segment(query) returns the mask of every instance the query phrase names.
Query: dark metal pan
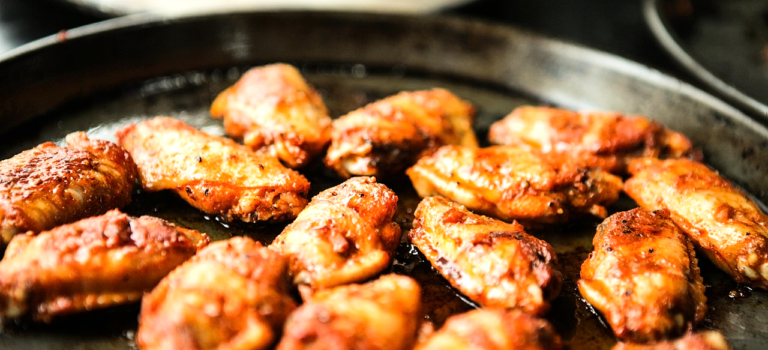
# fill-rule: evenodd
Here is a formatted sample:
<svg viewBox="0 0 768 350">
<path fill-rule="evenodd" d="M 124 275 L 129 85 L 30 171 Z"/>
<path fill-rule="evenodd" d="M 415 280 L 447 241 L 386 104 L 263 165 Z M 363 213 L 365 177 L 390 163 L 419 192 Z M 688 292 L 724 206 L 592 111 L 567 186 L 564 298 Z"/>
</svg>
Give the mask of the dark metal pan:
<svg viewBox="0 0 768 350">
<path fill-rule="evenodd" d="M 617 57 L 507 27 L 452 18 L 317 12 L 265 12 L 220 14 L 169 19 L 148 16 L 126 17 L 81 28 L 31 44 L 0 57 L 0 160 L 44 141 L 59 140 L 70 131 L 87 130 L 95 137 L 112 139 L 114 130 L 128 123 L 158 115 L 178 117 L 211 133 L 223 133 L 221 123 L 208 117 L 207 108 L 217 93 L 230 84 L 249 66 L 281 61 L 296 64 L 323 94 L 334 117 L 361 105 L 401 90 L 442 86 L 473 102 L 479 110 L 475 129 L 483 139 L 490 124 L 520 104 L 543 103 L 578 109 L 588 108 L 648 115 L 689 136 L 704 152 L 707 162 L 764 202 L 768 199 L 768 130 L 739 111 L 701 91 L 654 70 Z M 23 321 L 5 326 L 0 336 L 0 349 L 132 348 L 138 306 L 133 305 L 60 318 L 45 326 Z M 608 349 L 616 342 L 608 329 L 577 294 L 575 286 L 579 267 L 588 254 L 596 220 L 532 232 L 555 246 L 566 278 L 564 290 L 548 316 L 571 348 Z M 736 349 L 760 349 L 768 340 L 768 293 L 738 286 L 703 257 L 701 263 L 710 307 L 707 320 L 698 328 L 722 330 Z M 136 193 L 128 212 L 135 214 L 150 213 L 208 233 L 216 240 L 240 233 L 268 243 L 284 225 L 227 225 L 190 209 L 184 202 L 166 194 Z M 448 286 L 407 243 L 402 243 L 391 271 L 413 275 L 424 287 L 424 317 L 439 325 L 449 315 L 474 307 Z M 417 199 L 405 177 L 386 182 L 401 196 L 397 222 L 407 231 Z M 316 164 L 303 171 L 312 183 L 314 193 L 339 181 Z M 627 198 L 610 209 L 616 211 L 635 206 Z"/>
</svg>

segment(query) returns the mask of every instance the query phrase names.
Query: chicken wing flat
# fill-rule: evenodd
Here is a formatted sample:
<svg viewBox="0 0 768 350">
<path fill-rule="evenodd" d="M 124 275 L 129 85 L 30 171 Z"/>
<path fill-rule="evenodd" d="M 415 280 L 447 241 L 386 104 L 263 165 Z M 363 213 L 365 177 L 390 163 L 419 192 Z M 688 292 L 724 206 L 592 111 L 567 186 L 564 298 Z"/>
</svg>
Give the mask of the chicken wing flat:
<svg viewBox="0 0 768 350">
<path fill-rule="evenodd" d="M 325 190 L 313 198 L 309 205 L 299 214 L 298 218 L 277 237 L 270 247 L 288 257 L 290 270 L 296 285 L 307 285 L 313 289 L 330 287 L 369 279 L 388 267 L 401 238 L 400 226 L 391 220 L 397 209 L 398 196 L 384 185 L 377 183 L 374 177 L 355 177 L 339 185 Z"/>
<path fill-rule="evenodd" d="M 684 336 L 678 339 L 650 344 L 619 343 L 611 350 L 729 350 L 731 349 L 723 335 L 717 331 L 705 331 L 707 332 L 693 333 L 689 332 Z"/>
<path fill-rule="evenodd" d="M 136 219 L 113 209 L 105 214 L 58 227 L 35 236 L 29 235 L 19 235 L 12 240 L 0 265 L 0 317 L 6 319 L 30 315 L 34 319 L 48 322 L 55 315 L 72 313 L 137 301 L 157 284 L 164 276 L 191 256 L 209 241 L 207 236 L 199 232 L 174 226 L 158 218 L 143 216 Z"/>
<path fill-rule="evenodd" d="M 447 90 L 441 89 L 424 91 L 403 92 L 365 106 L 335 120 L 332 125 L 332 140 L 325 159 L 326 164 L 344 178 L 356 175 L 365 175 L 386 176 L 399 172 L 412 164 L 421 156 L 432 152 L 440 146 L 450 144 L 474 147 L 478 145 L 472 127 L 474 108 L 470 103 L 462 100 Z"/>
<path fill-rule="evenodd" d="M 238 82 L 221 93 L 213 102 L 210 112 L 213 117 L 224 118 L 224 127 L 229 136 L 243 140 L 244 144 L 258 151 L 264 151 L 277 157 L 288 166 L 294 168 L 306 165 L 313 156 L 321 152 L 330 139 L 331 119 L 321 97 L 304 79 L 296 68 L 287 64 L 273 64 L 249 69 Z"/>
<path fill-rule="evenodd" d="M 605 207 L 618 200 L 622 185 L 620 178 L 604 171 L 587 169 L 565 160 L 559 163 L 555 163 L 535 152 L 512 146 L 498 146 L 480 149 L 457 146 L 444 146 L 432 155 L 421 158 L 407 173 L 419 195 L 423 197 L 438 195 L 445 196 L 473 210 L 508 221 L 515 220 L 543 223 L 562 223 L 580 215 L 589 214 L 604 218 L 607 214 Z"/>
<path fill-rule="evenodd" d="M 544 314 L 549 308 L 549 302 L 558 295 L 562 284 L 561 273 L 554 268 L 557 259 L 554 250 L 548 243 L 527 234 L 522 225 L 515 222 L 507 223 L 472 213 L 461 205 L 440 197 L 431 197 L 423 199 L 415 211 L 414 227 L 409 233 L 410 240 L 451 284 L 472 300 L 485 307 L 506 308 L 518 308 L 535 315 Z"/>
<path fill-rule="evenodd" d="M 363 285 L 352 284 L 320 291 L 307 302 L 290 315 L 284 327 L 284 335 L 276 349 L 281 350 L 292 350 L 296 349 L 317 350 L 323 349 L 338 350 L 366 349 L 371 350 L 404 350 L 411 349 L 415 342 L 420 316 L 420 287 L 412 278 L 399 275 L 387 275 Z"/>
<path fill-rule="evenodd" d="M 175 119 L 159 117 L 120 129 L 117 133 L 118 141 L 133 157 L 137 164 L 142 185 L 146 191 L 172 190 L 194 207 L 208 214 L 219 215 L 226 221 L 240 220 L 250 222 L 270 220 L 275 221 L 295 218 L 307 202 L 306 197 L 310 184 L 300 173 L 284 167 L 274 156 L 259 154 L 229 139 L 209 135 Z"/>
<path fill-rule="evenodd" d="M 625 183 L 625 192 L 641 206 L 650 210 L 669 208 L 672 219 L 689 237 L 718 267 L 731 275 L 737 282 L 759 288 L 768 289 L 768 217 L 747 195 L 717 173 L 701 163 L 685 159 L 666 160 L 648 159 L 639 159 L 629 164 L 629 172 L 634 175 Z"/>
<path fill-rule="evenodd" d="M 519 310 L 477 309 L 468 312 L 450 317 L 439 331 L 433 334 L 417 346 L 414 350 L 556 350 L 562 348 L 562 342 L 552 326 L 547 321 L 529 315 Z"/>
<path fill-rule="evenodd" d="M 89 140 L 85 133 L 79 132 L 66 136 L 67 147 L 61 148 L 49 142 L 23 152 L 9 159 L 0 162 L 0 246 L 7 244 L 15 234 L 29 231 L 38 232 L 91 216 L 102 214 L 112 209 L 122 207 L 130 203 L 132 192 L 137 180 L 137 169 L 129 154 L 119 146 L 111 142 L 98 140 Z"/>
<path fill-rule="evenodd" d="M 248 238 L 237 237 L 213 243 L 171 273 L 149 294 L 143 299 L 136 342 L 140 349 L 204 349 L 255 350 L 269 348 L 279 337 L 280 329 L 288 315 L 296 306 L 288 294 L 287 261 L 277 253 Z"/>
<path fill-rule="evenodd" d="M 657 122 L 641 116 L 626 116 L 617 113 L 597 112 L 579 113 L 567 110 L 548 107 L 523 106 L 515 109 L 508 116 L 492 125 L 489 134 L 490 141 L 495 144 L 524 146 L 557 158 L 569 158 L 582 162 L 590 167 L 597 167 L 612 173 L 625 174 L 628 161 L 640 157 L 653 157 L 676 158 L 691 155 L 693 151 L 692 143 L 682 134 L 669 130 Z"/>
<path fill-rule="evenodd" d="M 644 343 L 677 337 L 703 319 L 706 311 L 705 289 L 699 271 L 693 245 L 669 217 L 669 210 L 663 209 L 652 213 L 639 207 L 629 211 L 616 213 L 599 225 L 593 241 L 594 250 L 581 267 L 581 278 L 578 283 L 581 295 L 603 314 L 616 335 L 622 340 Z"/>
</svg>

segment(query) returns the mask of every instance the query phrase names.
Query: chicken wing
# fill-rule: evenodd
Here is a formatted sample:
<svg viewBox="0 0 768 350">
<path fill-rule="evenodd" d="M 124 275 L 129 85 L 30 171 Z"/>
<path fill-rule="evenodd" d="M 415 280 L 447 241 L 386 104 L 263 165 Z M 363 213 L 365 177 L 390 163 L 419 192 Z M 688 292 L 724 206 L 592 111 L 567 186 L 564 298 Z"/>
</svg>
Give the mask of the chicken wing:
<svg viewBox="0 0 768 350">
<path fill-rule="evenodd" d="M 665 160 L 649 159 L 640 159 L 630 163 L 629 172 L 634 175 L 625 183 L 625 191 L 641 206 L 649 210 L 669 208 L 672 219 L 688 236 L 718 267 L 731 275 L 737 282 L 768 290 L 768 216 L 743 192 L 704 164 L 686 159 Z"/>
<path fill-rule="evenodd" d="M 457 146 L 444 146 L 432 155 L 421 158 L 407 173 L 420 197 L 443 195 L 476 211 L 508 221 L 519 220 L 524 222 L 555 223 L 565 222 L 576 216 L 587 214 L 604 217 L 608 214 L 605 207 L 618 200 L 622 185 L 621 179 L 609 173 L 599 170 L 588 170 L 565 160 L 559 163 L 555 163 L 535 152 L 518 147 L 498 146 L 480 149 Z"/>
<path fill-rule="evenodd" d="M 29 231 L 38 232 L 91 216 L 102 214 L 112 209 L 122 207 L 130 203 L 137 176 L 136 166 L 128 153 L 117 145 L 111 142 L 98 140 L 89 140 L 85 133 L 79 132 L 66 136 L 67 148 L 61 148 L 48 142 L 0 162 L 0 247 L 8 243 L 15 234 Z"/>
<path fill-rule="evenodd" d="M 12 240 L 0 265 L 0 318 L 16 318 L 29 314 L 34 319 L 48 322 L 55 315 L 72 313 L 137 301 L 175 267 L 194 255 L 197 250 L 208 243 L 208 237 L 196 231 L 173 226 L 163 220 L 145 215 L 136 219 L 113 209 L 105 214 L 58 227 L 35 236 L 29 235 L 19 235 Z"/>
<path fill-rule="evenodd" d="M 243 140 L 244 144 L 255 150 L 261 150 L 277 157 L 288 166 L 294 168 L 306 165 L 313 156 L 321 152 L 330 139 L 331 119 L 321 97 L 304 79 L 296 68 L 287 64 L 272 64 L 254 68 L 245 73 L 238 82 L 221 93 L 213 102 L 210 112 L 213 117 L 224 118 L 224 127 L 229 136 Z"/>
<path fill-rule="evenodd" d="M 147 191 L 172 190 L 194 207 L 208 214 L 219 215 L 226 221 L 240 220 L 250 222 L 269 220 L 276 221 L 295 218 L 307 202 L 306 197 L 310 184 L 301 174 L 286 168 L 274 157 L 257 153 L 229 139 L 209 135 L 175 119 L 159 117 L 120 129 L 117 133 L 118 141 L 132 156 L 138 166 L 142 186 Z"/>
<path fill-rule="evenodd" d="M 401 238 L 400 227 L 391 220 L 397 209 L 398 198 L 387 186 L 377 183 L 374 177 L 357 177 L 348 180 L 342 184 L 325 190 L 313 198 L 309 205 L 299 214 L 298 218 L 277 237 L 270 247 L 288 257 L 290 270 L 296 285 L 307 285 L 313 289 L 330 287 L 369 279 L 388 267 Z"/>
<path fill-rule="evenodd" d="M 140 349 L 213 349 L 250 350 L 267 349 L 278 339 L 281 327 L 288 315 L 296 306 L 288 294 L 287 261 L 277 253 L 248 238 L 236 237 L 228 240 L 213 243 L 171 273 L 150 293 L 144 297 L 140 314 L 137 342 Z"/>
<path fill-rule="evenodd" d="M 612 350 L 729 350 L 731 349 L 723 335 L 717 331 L 705 331 L 707 332 L 693 333 L 689 332 L 684 336 L 678 339 L 650 344 L 619 343 L 614 346 Z"/>
<path fill-rule="evenodd" d="M 629 161 L 641 157 L 677 158 L 694 154 L 692 144 L 684 135 L 670 130 L 658 123 L 641 116 L 626 116 L 616 113 L 595 112 L 579 113 L 567 110 L 547 107 L 522 106 L 517 108 L 504 118 L 491 126 L 489 136 L 491 143 L 527 147 L 556 158 L 569 158 L 583 163 L 590 167 L 598 167 L 611 173 L 624 174 Z"/>
<path fill-rule="evenodd" d="M 339 175 L 346 178 L 355 175 L 365 175 L 386 176 L 399 172 L 412 164 L 421 156 L 432 152 L 440 146 L 451 144 L 477 148 L 477 143 L 472 126 L 474 107 L 443 88 L 425 91 L 403 92 L 368 105 L 335 120 L 332 125 L 332 140 L 325 159 L 325 164 L 336 171 Z"/>
<path fill-rule="evenodd" d="M 510 224 L 472 213 L 461 205 L 440 197 L 430 197 L 422 200 L 415 212 L 413 228 L 409 233 L 409 239 L 450 283 L 469 298 L 485 307 L 518 308 L 535 315 L 544 314 L 549 308 L 549 302 L 558 295 L 562 283 L 561 274 L 554 267 L 556 260 L 554 249 L 547 243 L 527 234 L 522 226 L 515 222 Z"/>
<path fill-rule="evenodd" d="M 374 281 L 360 285 L 353 284 L 320 291 L 307 302 L 290 315 L 284 327 L 284 335 L 276 350 L 312 349 L 347 350 L 357 349 L 380 350 L 404 350 L 411 349 L 415 342 L 420 315 L 420 287 L 414 280 L 408 277 L 394 274 L 383 276 Z"/>
<path fill-rule="evenodd" d="M 439 331 L 433 334 L 417 346 L 414 350 L 554 350 L 562 348 L 561 340 L 551 325 L 547 321 L 529 315 L 519 310 L 477 309 L 468 312 L 450 317 Z"/>
<path fill-rule="evenodd" d="M 688 239 L 669 218 L 669 211 L 664 209 L 652 213 L 639 207 L 629 211 L 616 213 L 599 225 L 593 241 L 594 250 L 583 264 L 581 270 L 581 278 L 578 282 L 581 295 L 603 314 L 616 335 L 623 340 L 641 343 L 651 342 L 676 337 L 703 319 L 706 311 L 706 298 L 692 243 Z"/>
</svg>

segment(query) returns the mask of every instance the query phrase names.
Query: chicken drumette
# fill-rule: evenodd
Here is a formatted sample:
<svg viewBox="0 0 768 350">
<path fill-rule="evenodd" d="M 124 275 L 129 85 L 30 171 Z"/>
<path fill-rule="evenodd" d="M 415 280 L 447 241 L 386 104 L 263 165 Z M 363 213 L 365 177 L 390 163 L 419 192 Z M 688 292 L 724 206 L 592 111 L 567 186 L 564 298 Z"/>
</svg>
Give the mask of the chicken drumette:
<svg viewBox="0 0 768 350">
<path fill-rule="evenodd" d="M 263 151 L 277 157 L 288 166 L 294 168 L 306 165 L 330 140 L 331 120 L 321 97 L 304 79 L 295 67 L 285 64 L 273 64 L 254 68 L 246 72 L 238 82 L 221 93 L 214 101 L 210 111 L 213 117 L 224 118 L 224 126 L 228 135 L 243 140 L 244 144 L 257 151 Z"/>
<path fill-rule="evenodd" d="M 0 162 L 0 246 L 7 244 L 15 234 L 29 231 L 38 232 L 88 217 L 105 213 L 109 210 L 122 207 L 130 203 L 132 192 L 137 180 L 137 169 L 130 155 L 120 147 L 112 142 L 88 139 L 84 132 L 72 133 L 66 137 L 67 147 L 61 148 L 48 142 Z"/>
<path fill-rule="evenodd" d="M 270 220 L 275 221 L 295 218 L 307 203 L 306 196 L 310 184 L 301 174 L 285 167 L 273 156 L 257 153 L 229 139 L 209 135 L 175 119 L 159 117 L 120 129 L 117 133 L 118 141 L 133 157 L 138 167 L 142 186 L 147 191 L 172 190 L 193 206 L 208 214 L 220 215 L 226 221 L 237 219 L 247 222 Z"/>
</svg>

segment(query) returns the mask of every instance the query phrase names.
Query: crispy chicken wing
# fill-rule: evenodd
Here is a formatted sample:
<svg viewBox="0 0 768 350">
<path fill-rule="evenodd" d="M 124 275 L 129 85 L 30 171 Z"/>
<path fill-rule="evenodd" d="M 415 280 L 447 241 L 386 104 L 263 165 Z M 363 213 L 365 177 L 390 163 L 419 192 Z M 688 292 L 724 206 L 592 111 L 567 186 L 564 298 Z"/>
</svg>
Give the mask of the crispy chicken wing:
<svg viewBox="0 0 768 350">
<path fill-rule="evenodd" d="M 193 206 L 206 213 L 220 216 L 228 222 L 237 219 L 247 222 L 270 220 L 275 221 L 295 218 L 307 202 L 305 197 L 311 184 L 298 172 L 285 168 L 275 157 L 257 153 L 229 139 L 209 135 L 175 119 L 159 117 L 120 129 L 117 133 L 118 141 L 132 155 L 138 166 L 142 187 L 148 191 L 172 190 Z"/>
<path fill-rule="evenodd" d="M 331 119 L 321 97 L 304 79 L 296 68 L 287 64 L 273 64 L 254 68 L 246 72 L 238 82 L 221 93 L 212 104 L 210 112 L 213 117 L 224 118 L 224 126 L 228 135 L 243 140 L 244 144 L 255 150 L 261 150 L 277 157 L 288 166 L 294 168 L 306 165 L 314 155 L 321 152 L 330 139 Z"/>
<path fill-rule="evenodd" d="M 168 275 L 151 293 L 143 298 L 136 344 L 142 349 L 200 349 L 256 350 L 269 348 L 278 338 L 282 326 L 288 315 L 296 306 L 288 294 L 287 261 L 277 253 L 248 238 L 237 237 L 213 243 Z"/>
<path fill-rule="evenodd" d="M 544 314 L 549 308 L 549 302 L 557 296 L 562 285 L 561 274 L 554 267 L 556 260 L 554 249 L 547 243 L 527 234 L 522 226 L 515 222 L 510 224 L 472 213 L 460 204 L 454 203 L 442 197 L 430 197 L 423 200 L 416 209 L 413 228 L 409 233 L 410 240 L 451 284 L 472 300 L 486 307 L 509 308 L 518 308 L 535 315 Z"/>
<path fill-rule="evenodd" d="M 432 155 L 421 158 L 407 173 L 420 196 L 443 195 L 475 211 L 494 216 L 506 221 L 519 220 L 524 222 L 557 223 L 565 222 L 578 215 L 590 214 L 604 218 L 607 214 L 605 207 L 618 200 L 622 184 L 621 179 L 602 170 L 589 170 L 565 160 L 557 164 L 535 152 L 512 146 L 498 146 L 480 149 L 457 146 L 444 146 Z"/>
<path fill-rule="evenodd" d="M 433 334 L 417 346 L 414 350 L 551 350 L 562 349 L 561 340 L 551 325 L 545 320 L 539 319 L 519 310 L 477 309 L 468 312 L 450 317 L 439 331 Z"/>
<path fill-rule="evenodd" d="M 356 349 L 379 350 L 404 350 L 411 349 L 415 342 L 420 315 L 420 287 L 412 278 L 399 275 L 385 275 L 374 281 L 361 285 L 353 284 L 320 291 L 307 302 L 290 315 L 284 327 L 284 335 L 276 350 L 293 350 L 297 349 L 318 350 L 322 349 L 337 350 Z"/>
<path fill-rule="evenodd" d="M 644 343 L 676 337 L 703 319 L 706 311 L 706 298 L 692 243 L 688 239 L 669 218 L 669 211 L 664 209 L 652 213 L 639 207 L 629 211 L 616 213 L 599 225 L 593 241 L 594 250 L 581 267 L 581 278 L 578 282 L 581 295 L 603 314 L 616 335 L 623 340 Z"/>
<path fill-rule="evenodd" d="M 103 215 L 82 220 L 43 232 L 36 236 L 28 235 L 19 235 L 12 240 L 0 265 L 0 318 L 15 318 L 29 314 L 36 320 L 49 321 L 53 316 L 138 301 L 144 293 L 150 290 L 168 273 L 191 256 L 209 241 L 207 236 L 196 231 L 173 226 L 161 219 L 145 216 L 137 218 L 131 217 L 116 210 L 112 210 Z"/>
<path fill-rule="evenodd" d="M 472 126 L 474 107 L 443 88 L 425 91 L 403 92 L 368 105 L 335 120 L 332 125 L 332 140 L 325 159 L 326 165 L 333 169 L 342 177 L 349 177 L 355 175 L 369 175 L 384 176 L 396 173 L 411 165 L 421 156 L 432 152 L 440 146 L 451 144 L 469 147 L 478 147 Z"/>
<path fill-rule="evenodd" d="M 707 332 L 693 333 L 689 332 L 684 336 L 675 340 L 665 341 L 652 344 L 643 344 L 619 343 L 611 350 L 729 350 L 731 349 L 723 335 L 717 331 L 705 331 Z"/>
<path fill-rule="evenodd" d="M 639 157 L 654 157 L 675 158 L 691 155 L 693 151 L 692 143 L 684 135 L 670 130 L 656 122 L 641 116 L 625 116 L 617 113 L 597 112 L 579 113 L 567 110 L 548 107 L 521 106 L 517 108 L 504 118 L 491 126 L 489 134 L 490 141 L 496 144 L 521 146 L 536 150 L 555 158 L 570 158 L 584 163 L 590 167 L 598 167 L 609 172 L 623 174 L 629 161 Z"/>
<path fill-rule="evenodd" d="M 61 148 L 49 142 L 0 162 L 0 246 L 7 244 L 15 234 L 28 231 L 38 232 L 91 216 L 102 214 L 112 209 L 122 207 L 130 203 L 137 176 L 136 166 L 128 153 L 120 147 L 112 142 L 98 140 L 89 140 L 85 133 L 79 132 L 66 136 L 67 147 Z"/>
<path fill-rule="evenodd" d="M 343 284 L 363 281 L 376 275 L 389 266 L 401 237 L 400 227 L 391 220 L 397 209 L 398 198 L 387 186 L 377 183 L 374 177 L 357 177 L 348 180 L 342 184 L 325 190 L 313 198 L 309 205 L 299 214 L 298 218 L 277 237 L 270 247 L 280 252 L 289 259 L 289 268 L 296 285 L 307 285 L 314 289 L 331 287 Z"/>
<path fill-rule="evenodd" d="M 768 290 L 768 216 L 743 192 L 704 164 L 686 159 L 667 160 L 647 159 L 639 159 L 629 164 L 629 172 L 634 175 L 625 183 L 625 191 L 641 206 L 650 210 L 668 208 L 674 221 L 705 254 L 720 268 L 731 275 L 737 282 Z"/>
</svg>

